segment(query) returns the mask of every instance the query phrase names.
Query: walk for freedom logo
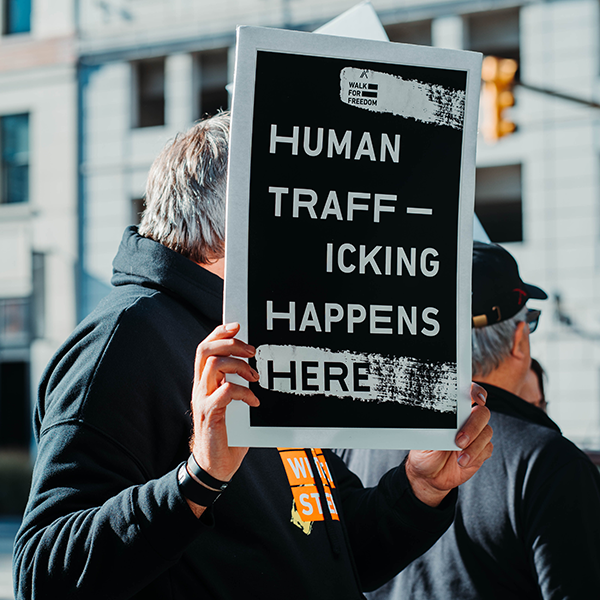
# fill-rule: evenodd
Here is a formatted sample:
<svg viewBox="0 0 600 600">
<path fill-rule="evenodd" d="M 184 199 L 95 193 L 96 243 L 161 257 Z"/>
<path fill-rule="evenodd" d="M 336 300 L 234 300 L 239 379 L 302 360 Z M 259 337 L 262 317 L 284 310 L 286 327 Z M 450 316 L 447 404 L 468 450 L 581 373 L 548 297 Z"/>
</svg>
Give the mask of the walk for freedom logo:
<svg viewBox="0 0 600 600">
<path fill-rule="evenodd" d="M 391 113 L 395 115 L 437 125 L 449 126 L 459 130 L 463 128 L 465 107 L 465 92 L 461 90 L 452 90 L 440 85 L 426 83 L 415 80 L 406 80 L 399 76 L 371 70 L 346 67 L 340 73 L 340 97 L 344 103 L 359 108 L 381 113 Z"/>
</svg>

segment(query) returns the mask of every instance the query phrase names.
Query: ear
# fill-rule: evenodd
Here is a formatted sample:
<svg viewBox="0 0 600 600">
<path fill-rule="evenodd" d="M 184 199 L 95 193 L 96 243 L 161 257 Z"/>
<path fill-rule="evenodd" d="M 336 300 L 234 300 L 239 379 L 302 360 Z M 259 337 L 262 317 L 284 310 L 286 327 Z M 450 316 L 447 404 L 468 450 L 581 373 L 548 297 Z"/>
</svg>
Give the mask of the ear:
<svg viewBox="0 0 600 600">
<path fill-rule="evenodd" d="M 521 360 L 529 357 L 529 345 L 528 324 L 523 321 L 518 323 L 513 340 L 513 345 L 511 351 L 511 355 L 515 358 Z"/>
</svg>

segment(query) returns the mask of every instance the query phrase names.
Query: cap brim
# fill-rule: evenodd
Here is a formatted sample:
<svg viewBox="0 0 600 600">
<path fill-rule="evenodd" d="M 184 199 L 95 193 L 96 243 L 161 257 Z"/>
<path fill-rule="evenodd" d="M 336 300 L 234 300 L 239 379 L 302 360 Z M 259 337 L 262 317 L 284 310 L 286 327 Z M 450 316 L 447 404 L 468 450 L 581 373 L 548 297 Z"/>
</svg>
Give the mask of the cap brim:
<svg viewBox="0 0 600 600">
<path fill-rule="evenodd" d="M 531 299 L 539 299 L 544 300 L 548 298 L 548 295 L 540 288 L 536 286 L 529 284 L 525 284 L 526 291 Z"/>
</svg>

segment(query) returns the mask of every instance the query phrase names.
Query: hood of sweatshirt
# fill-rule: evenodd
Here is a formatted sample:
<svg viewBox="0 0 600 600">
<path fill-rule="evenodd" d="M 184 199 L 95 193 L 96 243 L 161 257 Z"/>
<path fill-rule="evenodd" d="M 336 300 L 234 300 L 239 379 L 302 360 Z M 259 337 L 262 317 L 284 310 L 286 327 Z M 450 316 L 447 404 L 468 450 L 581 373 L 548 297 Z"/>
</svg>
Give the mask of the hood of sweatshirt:
<svg viewBox="0 0 600 600">
<path fill-rule="evenodd" d="M 131 225 L 125 231 L 113 263 L 113 274 L 111 282 L 115 287 L 133 284 L 160 290 L 176 295 L 212 320 L 220 322 L 222 318 L 223 282 L 221 278 L 198 265 L 189 259 L 157 242 L 139 235 L 137 227 Z"/>
</svg>

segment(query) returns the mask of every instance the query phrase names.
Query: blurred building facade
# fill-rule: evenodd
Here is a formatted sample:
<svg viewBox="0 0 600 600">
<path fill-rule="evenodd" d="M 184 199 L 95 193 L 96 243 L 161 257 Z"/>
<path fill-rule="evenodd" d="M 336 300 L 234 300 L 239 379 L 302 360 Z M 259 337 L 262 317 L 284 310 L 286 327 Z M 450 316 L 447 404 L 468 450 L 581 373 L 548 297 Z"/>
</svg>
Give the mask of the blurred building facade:
<svg viewBox="0 0 600 600">
<path fill-rule="evenodd" d="M 0 242 L 15 249 L 29 235 L 29 264 L 36 264 L 38 254 L 45 256 L 45 311 L 47 327 L 56 316 L 49 307 L 59 301 L 66 306 L 44 348 L 60 342 L 75 319 L 82 319 L 109 290 L 112 260 L 125 227 L 139 220 L 147 171 L 164 143 L 203 115 L 229 105 L 225 84 L 232 81 L 236 25 L 255 25 L 312 31 L 354 5 L 357 0 L 221 0 L 79 0 L 31 0 L 32 16 L 49 10 L 60 32 L 77 30 L 77 102 L 72 91 L 73 63 L 63 64 L 65 103 L 45 103 L 35 110 L 28 107 L 34 92 L 23 92 L 21 104 L 10 99 L 19 97 L 20 81 L 33 81 L 38 71 L 15 67 L 12 75 L 0 72 L 0 116 L 30 114 L 31 199 L 14 206 L 0 204 Z M 518 258 L 523 278 L 545 288 L 553 299 L 537 305 L 545 312 L 532 341 L 532 351 L 548 371 L 549 412 L 568 436 L 582 446 L 600 448 L 600 180 L 598 170 L 600 111 L 591 106 L 516 86 L 516 104 L 508 113 L 518 130 L 492 144 L 479 140 L 476 210 L 493 240 L 502 243 Z M 518 60 L 520 82 L 592 101 L 600 96 L 599 0 L 515 1 L 497 0 L 371 0 L 392 41 L 474 50 Z M 26 267 L 30 282 L 16 293 L 0 278 L 0 298 L 34 298 L 35 268 Z M 31 136 L 43 109 L 54 115 L 44 132 L 60 126 L 50 140 L 38 140 L 38 151 Z M 59 281 L 66 278 L 66 264 L 77 257 L 77 292 Z M 67 106 L 77 123 L 78 138 L 61 120 Z M 49 256 L 56 264 L 62 256 L 65 275 L 49 273 Z M 53 235 L 68 223 L 78 223 L 78 234 Z M 56 207 L 46 225 L 44 219 L 56 194 Z M 13 40 L 3 35 L 0 51 Z M 33 355 L 36 342 L 21 349 Z M 60 139 L 73 144 L 61 152 Z M 49 152 L 48 162 L 35 152 Z M 17 208 L 28 215 L 12 217 Z M 17 234 L 23 226 L 30 234 Z M 66 159 L 61 171 L 58 160 Z"/>
<path fill-rule="evenodd" d="M 74 0 L 0 0 L 0 451 L 27 452 L 32 442 L 30 404 L 45 364 L 76 323 L 76 267 L 78 233 L 77 206 L 77 87 Z"/>
</svg>

